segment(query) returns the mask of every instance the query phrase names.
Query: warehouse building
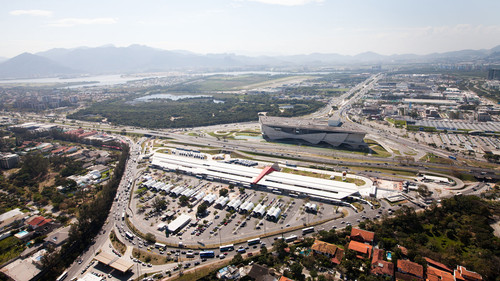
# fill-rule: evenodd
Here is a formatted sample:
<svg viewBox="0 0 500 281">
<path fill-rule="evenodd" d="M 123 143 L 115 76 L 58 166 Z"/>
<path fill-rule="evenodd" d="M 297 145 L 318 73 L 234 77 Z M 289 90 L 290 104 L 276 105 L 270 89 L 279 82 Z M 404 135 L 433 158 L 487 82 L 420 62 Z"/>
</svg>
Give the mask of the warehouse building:
<svg viewBox="0 0 500 281">
<path fill-rule="evenodd" d="M 155 153 L 152 158 L 152 167 L 170 171 L 180 171 L 187 174 L 225 183 L 233 183 L 245 187 L 255 186 L 261 188 L 266 188 L 270 190 L 278 190 L 287 193 L 291 193 L 298 194 L 314 198 L 333 201 L 339 201 L 350 196 L 355 196 L 359 194 L 357 186 L 352 183 L 331 180 L 274 171 L 263 176 L 258 183 L 253 184 L 263 170 L 258 168 L 248 167 L 210 160 L 182 157 L 175 155 L 159 153 Z M 231 208 L 237 209 L 243 202 L 239 202 L 236 207 L 233 201 Z"/>
<path fill-rule="evenodd" d="M 175 220 L 168 224 L 167 229 L 167 231 L 171 233 L 175 233 L 181 229 L 185 226 L 190 222 L 192 218 L 186 214 L 181 214 L 180 216 L 175 219 Z"/>
</svg>

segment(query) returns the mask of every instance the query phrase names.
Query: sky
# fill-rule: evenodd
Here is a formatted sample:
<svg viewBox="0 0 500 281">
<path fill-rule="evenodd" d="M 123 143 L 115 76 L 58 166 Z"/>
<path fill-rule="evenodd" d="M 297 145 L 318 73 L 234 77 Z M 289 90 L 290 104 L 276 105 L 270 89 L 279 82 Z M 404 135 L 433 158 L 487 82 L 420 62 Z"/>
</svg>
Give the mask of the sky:
<svg viewBox="0 0 500 281">
<path fill-rule="evenodd" d="M 184 50 L 202 54 L 211 53 L 232 53 L 248 55 L 285 55 L 319 53 L 336 53 L 346 55 L 353 55 L 369 51 L 385 55 L 414 53 L 423 54 L 469 49 L 487 49 L 500 45 L 500 1 L 496 0 L 274 0 L 66 0 L 0 0 L 0 57 L 10 58 L 25 52 L 35 53 L 55 48 L 97 47 L 110 44 L 121 47 L 137 44 L 168 50 Z"/>
</svg>

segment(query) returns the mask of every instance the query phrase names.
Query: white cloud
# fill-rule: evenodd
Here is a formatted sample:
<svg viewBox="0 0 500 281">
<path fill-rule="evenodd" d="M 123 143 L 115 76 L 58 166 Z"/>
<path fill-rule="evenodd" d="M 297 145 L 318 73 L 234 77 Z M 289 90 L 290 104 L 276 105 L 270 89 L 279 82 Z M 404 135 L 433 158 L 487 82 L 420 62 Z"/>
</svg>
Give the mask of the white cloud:
<svg viewBox="0 0 500 281">
<path fill-rule="evenodd" d="M 50 23 L 49 26 L 60 27 L 69 27 L 77 25 L 83 25 L 110 24 L 114 24 L 118 21 L 114 18 L 62 18 L 64 19 L 57 20 Z"/>
<path fill-rule="evenodd" d="M 257 2 L 261 3 L 274 5 L 291 6 L 298 6 L 305 5 L 311 3 L 320 3 L 325 1 L 323 0 L 246 0 L 249 1 Z"/>
<path fill-rule="evenodd" d="M 9 12 L 10 15 L 18 16 L 20 15 L 24 15 L 39 16 L 48 17 L 52 16 L 52 11 L 46 10 L 14 10 Z"/>
</svg>

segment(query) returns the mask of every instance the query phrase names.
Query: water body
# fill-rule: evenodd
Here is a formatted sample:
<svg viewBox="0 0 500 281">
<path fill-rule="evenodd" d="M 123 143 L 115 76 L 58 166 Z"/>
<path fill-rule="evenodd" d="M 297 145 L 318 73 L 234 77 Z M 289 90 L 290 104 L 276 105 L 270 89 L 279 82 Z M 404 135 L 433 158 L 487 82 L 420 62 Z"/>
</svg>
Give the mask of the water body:
<svg viewBox="0 0 500 281">
<path fill-rule="evenodd" d="M 205 97 L 212 98 L 212 96 L 208 95 L 183 95 L 163 94 L 152 94 L 154 95 L 149 95 L 141 97 L 134 99 L 134 102 L 144 102 L 153 101 L 159 99 L 166 99 L 173 100 L 175 101 L 180 99 L 195 98 Z M 220 101 L 215 102 L 218 103 L 222 101 Z"/>
<path fill-rule="evenodd" d="M 142 77 L 124 76 L 117 74 L 115 75 L 108 75 L 90 76 L 70 78 L 62 78 L 58 77 L 44 78 L 22 79 L 18 79 L 0 80 L 0 84 L 12 84 L 25 83 L 34 84 L 57 83 L 82 83 L 82 85 L 73 85 L 68 88 L 73 88 L 91 86 L 97 86 L 114 85 L 127 83 L 127 82 L 140 80 L 157 77 L 163 77 L 161 76 L 146 76 Z M 96 83 L 88 83 L 89 81 L 94 82 Z"/>
</svg>

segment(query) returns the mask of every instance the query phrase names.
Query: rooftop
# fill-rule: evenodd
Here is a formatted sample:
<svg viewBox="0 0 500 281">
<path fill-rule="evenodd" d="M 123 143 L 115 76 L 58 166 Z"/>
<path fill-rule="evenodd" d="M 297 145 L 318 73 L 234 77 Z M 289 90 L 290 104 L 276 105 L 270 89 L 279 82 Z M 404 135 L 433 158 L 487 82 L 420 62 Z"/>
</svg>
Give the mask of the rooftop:
<svg viewBox="0 0 500 281">
<path fill-rule="evenodd" d="M 420 277 L 423 277 L 423 266 L 417 263 L 409 261 L 410 260 L 404 260 L 398 259 L 397 264 L 398 271 Z"/>
<path fill-rule="evenodd" d="M 329 126 L 327 120 L 308 119 L 290 118 L 283 117 L 259 116 L 259 122 L 264 125 L 269 126 L 276 126 L 290 128 L 302 128 L 306 129 L 326 131 L 333 132 L 356 133 L 355 131 L 346 130 L 338 127 Z"/>
<path fill-rule="evenodd" d="M 375 233 L 373 232 L 368 231 L 360 229 L 354 228 L 352 228 L 351 233 L 351 239 L 358 240 L 360 240 L 364 242 L 373 242 L 374 240 Z"/>
</svg>

